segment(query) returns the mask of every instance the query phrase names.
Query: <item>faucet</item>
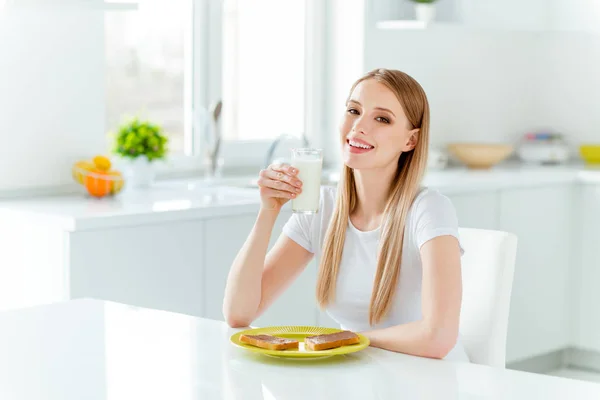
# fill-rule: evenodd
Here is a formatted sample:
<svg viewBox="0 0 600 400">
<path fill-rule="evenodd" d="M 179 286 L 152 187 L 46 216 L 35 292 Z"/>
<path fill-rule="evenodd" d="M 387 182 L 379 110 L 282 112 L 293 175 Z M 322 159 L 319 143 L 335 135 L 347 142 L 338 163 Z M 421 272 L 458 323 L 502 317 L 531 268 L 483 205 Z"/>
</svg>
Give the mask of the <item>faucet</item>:
<svg viewBox="0 0 600 400">
<path fill-rule="evenodd" d="M 264 168 L 268 168 L 268 167 L 272 162 L 273 155 L 276 149 L 280 142 L 284 139 L 297 139 L 297 136 L 292 135 L 288 134 L 281 134 L 272 142 L 267 152 L 265 160 L 265 164 Z M 304 132 L 302 133 L 301 138 L 303 142 L 304 147 L 310 147 L 310 143 Z"/>
</svg>

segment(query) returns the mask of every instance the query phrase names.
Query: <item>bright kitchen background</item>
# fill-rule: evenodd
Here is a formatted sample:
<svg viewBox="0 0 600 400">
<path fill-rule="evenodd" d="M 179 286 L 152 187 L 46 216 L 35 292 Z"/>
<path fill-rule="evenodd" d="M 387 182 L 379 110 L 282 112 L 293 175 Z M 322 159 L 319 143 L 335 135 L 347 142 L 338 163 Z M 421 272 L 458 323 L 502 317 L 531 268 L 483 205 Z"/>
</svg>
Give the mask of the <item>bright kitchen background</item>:
<svg viewBox="0 0 600 400">
<path fill-rule="evenodd" d="M 224 101 L 223 132 L 228 142 L 224 148 L 225 168 L 261 164 L 269 142 L 281 134 L 306 134 L 314 145 L 324 145 L 328 164 L 335 164 L 339 158 L 335 144 L 335 124 L 349 84 L 360 72 L 379 66 L 399 68 L 414 76 L 425 87 L 432 105 L 432 144 L 441 146 L 452 141 L 515 142 L 527 131 L 550 129 L 563 133 L 572 145 L 594 140 L 600 117 L 595 108 L 599 95 L 600 41 L 589 31 L 597 31 L 600 11 L 594 0 L 560 1 L 439 0 L 439 18 L 444 22 L 429 29 L 377 29 L 376 21 L 410 17 L 410 4 L 401 0 L 304 1 L 184 0 L 140 0 L 135 11 L 118 1 L 107 12 L 50 10 L 10 13 L 13 4 L 36 4 L 30 0 L 6 0 L 0 28 L 1 108 L 0 128 L 10 149 L 1 159 L 2 167 L 12 173 L 0 175 L 0 191 L 46 187 L 52 189 L 72 184 L 68 170 L 74 161 L 106 150 L 107 136 L 126 116 L 141 115 L 161 123 L 170 135 L 172 152 L 166 171 L 195 170 L 203 165 L 199 157 L 204 132 L 208 129 L 210 107 L 218 100 Z M 77 0 L 55 0 L 57 4 L 70 4 Z M 89 5 L 103 2 L 78 0 Z"/>
<path fill-rule="evenodd" d="M 107 134 L 127 115 L 140 115 L 163 124 L 172 141 L 169 161 L 160 167 L 163 176 L 200 176 L 202 147 L 210 125 L 210 107 L 223 100 L 224 174 L 256 174 L 262 165 L 269 145 L 282 134 L 306 135 L 313 144 L 324 148 L 328 166 L 339 163 L 336 127 L 349 86 L 362 72 L 377 67 L 397 68 L 408 72 L 424 86 L 432 106 L 432 144 L 437 147 L 456 141 L 515 144 L 526 131 L 551 130 L 565 134 L 576 160 L 579 143 L 600 142 L 600 77 L 600 3 L 594 0 L 438 0 L 438 22 L 425 29 L 414 22 L 412 3 L 400 0 L 141 0 L 137 1 L 55 0 L 0 0 L 0 134 L 2 138 L 0 193 L 13 197 L 27 194 L 69 192 L 74 188 L 70 172 L 73 162 L 108 150 Z M 534 231 L 536 221 L 543 225 L 554 217 L 559 228 L 570 226 L 570 191 L 550 187 L 539 192 L 522 191 L 455 196 L 459 214 L 479 225 L 497 226 L 497 217 L 521 232 L 520 249 L 526 256 L 515 276 L 516 294 L 534 309 L 540 323 L 528 328 L 527 313 L 515 314 L 523 324 L 510 343 L 509 359 L 520 361 L 511 367 L 536 371 L 568 343 L 568 330 L 551 324 L 570 324 L 564 293 L 547 292 L 543 284 L 560 285 L 574 263 L 566 249 L 557 256 L 566 263 L 559 273 L 541 277 L 533 273 L 557 257 L 543 255 L 546 238 L 554 251 L 558 237 L 547 230 Z M 550 209 L 546 202 L 562 206 L 550 214 L 529 214 L 529 210 Z M 501 218 L 484 211 L 490 203 L 503 209 Z M 231 234 L 221 223 L 214 223 L 215 237 Z M 522 290 L 521 278 L 529 278 L 533 291 Z M 390 27 L 379 21 L 410 21 Z M 251 214 L 244 219 L 245 226 L 252 223 Z M 595 333 L 587 332 L 590 344 Z"/>
</svg>

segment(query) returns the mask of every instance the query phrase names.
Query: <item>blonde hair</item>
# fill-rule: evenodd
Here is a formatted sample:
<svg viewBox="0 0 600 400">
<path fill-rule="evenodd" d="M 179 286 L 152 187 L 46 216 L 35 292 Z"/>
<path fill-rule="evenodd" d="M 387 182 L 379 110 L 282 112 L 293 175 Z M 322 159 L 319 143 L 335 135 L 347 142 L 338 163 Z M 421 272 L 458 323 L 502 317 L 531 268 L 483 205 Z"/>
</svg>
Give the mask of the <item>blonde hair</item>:
<svg viewBox="0 0 600 400">
<path fill-rule="evenodd" d="M 373 79 L 389 88 L 396 96 L 402 106 L 410 125 L 410 129 L 419 129 L 416 147 L 411 151 L 402 153 L 399 158 L 397 171 L 390 187 L 381 234 L 376 273 L 373 286 L 370 304 L 369 323 L 373 325 L 381 321 L 387 314 L 393 301 L 399 277 L 404 237 L 404 230 L 408 212 L 419 190 L 420 184 L 426 168 L 428 151 L 430 117 L 429 104 L 425 93 L 419 83 L 407 74 L 397 70 L 377 69 L 367 73 L 355 82 L 350 91 L 350 95 L 360 82 L 369 79 Z M 335 209 L 325 237 L 318 275 L 317 288 L 317 299 L 320 306 L 324 307 L 334 299 L 338 274 L 345 240 L 345 235 L 350 214 L 355 210 L 358 201 L 354 177 L 352 169 L 344 165 L 337 193 Z"/>
</svg>

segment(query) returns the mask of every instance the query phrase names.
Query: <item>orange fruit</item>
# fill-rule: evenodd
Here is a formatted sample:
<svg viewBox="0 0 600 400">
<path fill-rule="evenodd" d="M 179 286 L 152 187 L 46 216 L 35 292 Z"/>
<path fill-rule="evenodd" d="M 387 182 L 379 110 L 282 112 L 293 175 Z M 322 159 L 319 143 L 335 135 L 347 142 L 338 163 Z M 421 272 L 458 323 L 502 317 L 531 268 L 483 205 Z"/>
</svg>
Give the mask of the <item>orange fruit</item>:
<svg viewBox="0 0 600 400">
<path fill-rule="evenodd" d="M 101 171 L 93 171 L 86 176 L 84 180 L 84 184 L 89 194 L 95 197 L 103 197 L 111 193 L 111 183 L 110 179 L 105 172 Z"/>
</svg>

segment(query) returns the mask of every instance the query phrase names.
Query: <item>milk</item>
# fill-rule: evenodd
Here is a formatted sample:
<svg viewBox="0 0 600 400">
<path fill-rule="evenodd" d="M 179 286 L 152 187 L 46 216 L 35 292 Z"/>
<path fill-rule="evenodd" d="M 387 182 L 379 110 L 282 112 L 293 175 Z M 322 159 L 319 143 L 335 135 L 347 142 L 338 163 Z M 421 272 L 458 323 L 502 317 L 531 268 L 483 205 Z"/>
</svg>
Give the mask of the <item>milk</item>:
<svg viewBox="0 0 600 400">
<path fill-rule="evenodd" d="M 322 168 L 322 159 L 308 158 L 301 156 L 295 156 L 298 158 L 293 158 L 291 164 L 299 170 L 298 178 L 302 181 L 302 191 L 296 198 L 292 199 L 292 209 L 294 212 L 310 214 L 318 212 L 320 199 L 320 191 Z"/>
</svg>

